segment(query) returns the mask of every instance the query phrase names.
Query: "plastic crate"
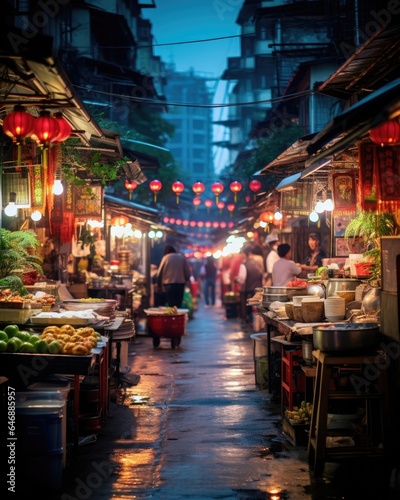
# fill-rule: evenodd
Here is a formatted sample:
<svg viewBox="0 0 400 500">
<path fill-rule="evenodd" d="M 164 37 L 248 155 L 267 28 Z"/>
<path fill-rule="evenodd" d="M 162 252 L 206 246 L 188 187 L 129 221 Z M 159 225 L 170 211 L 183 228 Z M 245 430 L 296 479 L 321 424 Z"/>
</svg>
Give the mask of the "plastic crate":
<svg viewBox="0 0 400 500">
<path fill-rule="evenodd" d="M 183 336 L 186 331 L 186 314 L 179 314 L 177 315 L 147 315 L 147 322 L 149 333 L 154 336 L 167 337 Z"/>
</svg>

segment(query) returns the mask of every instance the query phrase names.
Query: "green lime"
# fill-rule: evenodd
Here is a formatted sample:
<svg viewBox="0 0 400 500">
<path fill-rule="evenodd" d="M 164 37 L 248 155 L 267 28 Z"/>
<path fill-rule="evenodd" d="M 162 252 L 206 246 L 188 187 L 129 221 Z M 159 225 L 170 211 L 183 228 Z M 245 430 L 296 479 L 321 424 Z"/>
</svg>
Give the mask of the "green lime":
<svg viewBox="0 0 400 500">
<path fill-rule="evenodd" d="M 9 339 L 7 343 L 7 350 L 8 352 L 12 352 L 14 353 L 18 351 L 23 342 L 17 337 L 13 337 Z"/>
<path fill-rule="evenodd" d="M 35 346 L 28 342 L 23 342 L 19 348 L 18 352 L 30 353 L 34 353 L 35 351 Z"/>
<path fill-rule="evenodd" d="M 24 342 L 29 341 L 31 334 L 27 331 L 18 331 L 15 336 L 18 338 L 19 338 Z"/>
<path fill-rule="evenodd" d="M 37 343 L 40 339 L 41 338 L 37 335 L 31 335 L 29 339 L 29 342 L 33 345 Z"/>
<path fill-rule="evenodd" d="M 7 350 L 7 342 L 3 340 L 0 340 L 0 352 L 3 352 Z"/>
<path fill-rule="evenodd" d="M 5 326 L 4 329 L 5 332 L 8 336 L 10 338 L 14 337 L 19 331 L 19 329 L 18 325 L 12 324 Z"/>
<path fill-rule="evenodd" d="M 52 354 L 57 354 L 61 352 L 62 347 L 59 341 L 56 340 L 51 342 L 48 345 L 48 352 Z"/>
<path fill-rule="evenodd" d="M 0 340 L 5 341 L 7 344 L 7 342 L 9 339 L 9 338 L 6 332 L 2 330 L 0 330 Z"/>
<path fill-rule="evenodd" d="M 35 343 L 34 347 L 36 352 L 39 353 L 44 354 L 48 353 L 48 345 L 46 341 L 41 339 Z"/>
</svg>

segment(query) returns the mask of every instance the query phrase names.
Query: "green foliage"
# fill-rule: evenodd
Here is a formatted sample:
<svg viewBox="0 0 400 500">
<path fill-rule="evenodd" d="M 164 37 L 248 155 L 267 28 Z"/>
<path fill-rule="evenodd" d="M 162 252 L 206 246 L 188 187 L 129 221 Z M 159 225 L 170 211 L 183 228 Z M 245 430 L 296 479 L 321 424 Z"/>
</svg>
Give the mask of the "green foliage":
<svg viewBox="0 0 400 500">
<path fill-rule="evenodd" d="M 0 287 L 5 287 L 10 289 L 13 291 L 17 291 L 22 296 L 29 294 L 23 284 L 22 279 L 17 276 L 9 276 L 4 278 L 0 279 Z"/>
<path fill-rule="evenodd" d="M 367 250 L 363 253 L 363 257 L 372 260 L 373 264 L 370 277 L 370 282 L 376 286 L 380 286 L 381 274 L 381 249 L 380 238 L 383 236 L 393 236 L 398 234 L 398 225 L 394 214 L 390 213 L 378 213 L 370 211 L 364 211 L 358 213 L 355 218 L 350 221 L 346 228 L 344 236 L 346 241 L 350 241 L 358 237 L 362 238 Z"/>
<path fill-rule="evenodd" d="M 0 279 L 13 275 L 19 275 L 26 271 L 35 270 L 43 275 L 42 260 L 36 253 L 41 244 L 32 230 L 10 231 L 0 227 Z"/>
</svg>

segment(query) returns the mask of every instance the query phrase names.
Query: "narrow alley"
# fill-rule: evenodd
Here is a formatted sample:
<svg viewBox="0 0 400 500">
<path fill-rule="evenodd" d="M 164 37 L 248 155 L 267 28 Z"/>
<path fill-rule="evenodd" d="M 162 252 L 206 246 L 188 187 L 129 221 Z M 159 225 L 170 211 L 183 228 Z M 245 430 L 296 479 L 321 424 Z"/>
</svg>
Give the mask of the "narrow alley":
<svg viewBox="0 0 400 500">
<path fill-rule="evenodd" d="M 261 499 L 311 499 L 399 498 L 400 492 L 389 487 L 391 470 L 386 465 L 354 460 L 345 466 L 326 467 L 325 478 L 314 483 L 308 464 L 306 447 L 293 447 L 283 435 L 280 402 L 275 402 L 269 393 L 258 388 L 255 383 L 250 325 L 242 326 L 238 318 L 226 318 L 223 306 L 206 308 L 201 303 L 193 318 L 189 321 L 179 349 L 171 349 L 170 339 L 162 339 L 159 347 L 155 349 L 149 336 L 140 333 L 129 345 L 128 364 L 130 371 L 127 378 L 131 381 L 111 405 L 106 424 L 94 443 L 80 446 L 77 454 L 71 453 L 64 474 L 63 491 L 53 495 L 52 499 L 191 499 L 195 500 L 228 499 L 252 500 Z"/>
</svg>

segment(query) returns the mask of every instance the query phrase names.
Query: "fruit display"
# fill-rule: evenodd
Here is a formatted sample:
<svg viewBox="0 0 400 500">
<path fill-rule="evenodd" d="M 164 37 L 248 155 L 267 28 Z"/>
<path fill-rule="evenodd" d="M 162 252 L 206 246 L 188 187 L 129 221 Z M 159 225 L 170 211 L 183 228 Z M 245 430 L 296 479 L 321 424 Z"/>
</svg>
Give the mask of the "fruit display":
<svg viewBox="0 0 400 500">
<path fill-rule="evenodd" d="M 0 332 L 0 352 L 23 353 L 55 354 L 76 355 L 87 355 L 91 354 L 93 349 L 101 339 L 101 335 L 90 327 L 75 328 L 71 325 L 55 326 L 47 326 L 41 334 L 31 334 L 30 332 L 19 329 L 18 325 L 7 325 Z"/>
<path fill-rule="evenodd" d="M 171 307 L 166 307 L 166 309 L 165 313 L 169 315 L 175 315 L 179 313 L 177 312 L 179 312 L 177 307 L 175 306 Z"/>
<path fill-rule="evenodd" d="M 311 420 L 312 410 L 312 404 L 306 401 L 302 401 L 300 407 L 293 406 L 293 410 L 285 409 L 285 415 L 289 420 L 291 424 L 309 424 Z"/>
<path fill-rule="evenodd" d="M 0 289 L 0 306 L 4 308 L 20 306 L 20 308 L 27 307 L 36 308 L 40 308 L 44 305 L 53 305 L 57 299 L 52 295 L 48 294 L 44 294 L 39 297 L 35 297 L 33 294 L 29 293 L 23 296 L 22 297 L 19 291 L 14 291 L 10 288 Z"/>
<path fill-rule="evenodd" d="M 300 279 L 296 277 L 295 276 L 293 280 L 286 283 L 285 286 L 286 287 L 293 288 L 302 287 L 306 287 L 308 284 L 309 283 L 305 280 Z"/>
</svg>

